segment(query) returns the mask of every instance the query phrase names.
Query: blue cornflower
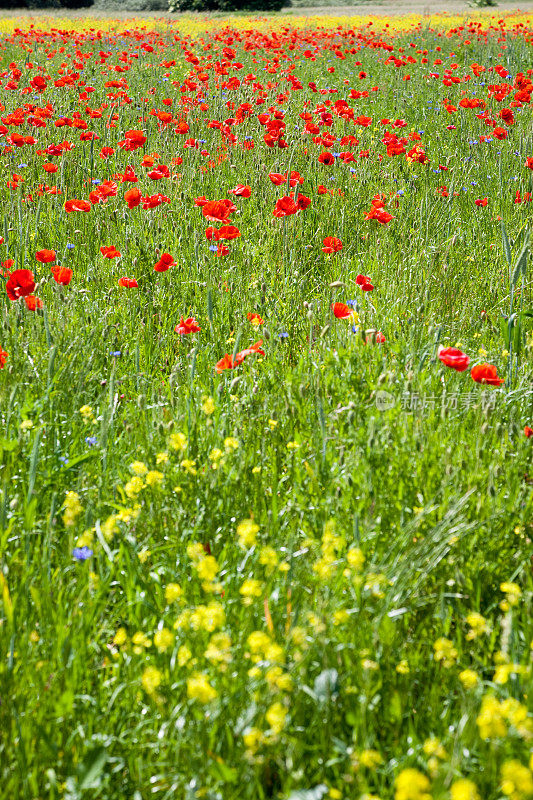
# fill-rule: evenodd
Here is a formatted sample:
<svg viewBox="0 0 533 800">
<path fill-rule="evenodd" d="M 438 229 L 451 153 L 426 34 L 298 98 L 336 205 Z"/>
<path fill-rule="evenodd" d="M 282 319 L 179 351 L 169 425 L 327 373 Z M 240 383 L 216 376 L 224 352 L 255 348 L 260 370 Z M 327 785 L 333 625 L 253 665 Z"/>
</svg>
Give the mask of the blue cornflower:
<svg viewBox="0 0 533 800">
<path fill-rule="evenodd" d="M 87 546 L 84 546 L 80 548 L 74 548 L 72 552 L 73 558 L 78 561 L 84 561 L 88 559 L 93 555 L 93 551 Z"/>
</svg>

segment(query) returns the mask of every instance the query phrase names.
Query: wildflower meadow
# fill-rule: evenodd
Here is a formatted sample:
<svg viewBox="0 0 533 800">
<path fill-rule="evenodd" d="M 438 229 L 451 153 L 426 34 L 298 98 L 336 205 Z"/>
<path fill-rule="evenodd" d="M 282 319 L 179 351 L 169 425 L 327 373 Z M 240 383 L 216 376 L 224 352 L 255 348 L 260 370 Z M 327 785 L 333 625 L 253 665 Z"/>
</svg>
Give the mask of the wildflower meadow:
<svg viewBox="0 0 533 800">
<path fill-rule="evenodd" d="M 533 579 L 533 303 L 530 231 L 533 207 L 533 16 L 492 10 L 465 17 L 193 17 L 111 20 L 41 17 L 0 19 L 0 295 L 0 798 L 8 800 L 531 800 L 533 796 Z"/>
</svg>

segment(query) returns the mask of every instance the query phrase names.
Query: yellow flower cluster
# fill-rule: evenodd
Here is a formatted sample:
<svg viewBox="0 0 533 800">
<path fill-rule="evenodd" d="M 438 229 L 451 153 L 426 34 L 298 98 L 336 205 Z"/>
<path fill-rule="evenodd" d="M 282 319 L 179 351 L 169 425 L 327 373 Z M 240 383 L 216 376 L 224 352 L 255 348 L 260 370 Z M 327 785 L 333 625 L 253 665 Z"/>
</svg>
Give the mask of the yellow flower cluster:
<svg viewBox="0 0 533 800">
<path fill-rule="evenodd" d="M 79 495 L 73 491 L 67 491 L 64 502 L 64 507 L 63 522 L 66 527 L 72 527 L 76 524 L 77 520 L 83 509 L 82 504 L 81 506 Z"/>
<path fill-rule="evenodd" d="M 395 800 L 431 800 L 430 787 L 430 781 L 423 773 L 413 768 L 408 768 L 401 771 L 396 778 L 395 783 Z"/>
<path fill-rule="evenodd" d="M 435 661 L 440 662 L 446 668 L 452 667 L 458 657 L 458 652 L 451 641 L 445 637 L 441 637 L 435 641 L 433 646 L 434 650 L 434 657 Z"/>
<path fill-rule="evenodd" d="M 528 714 L 527 708 L 514 698 L 510 698 L 500 701 L 491 693 L 483 697 L 480 712 L 476 720 L 481 738 L 486 740 L 496 738 L 502 738 L 506 736 L 508 731 L 508 726 L 512 726 L 522 738 L 530 738 L 533 734 L 533 720 Z"/>
<path fill-rule="evenodd" d="M 207 592 L 212 592 L 221 591 L 221 585 L 215 581 L 219 568 L 217 561 L 213 556 L 207 553 L 201 543 L 193 543 L 187 547 L 187 553 L 193 564 L 193 566 L 202 582 L 202 588 Z"/>
<path fill-rule="evenodd" d="M 529 763 L 529 767 L 523 766 L 519 760 L 511 760 L 507 761 L 502 765 L 501 772 L 501 790 L 505 796 L 512 800 L 529 800 L 533 795 L 533 753 Z"/>
<path fill-rule="evenodd" d="M 321 580 L 326 580 L 334 574 L 340 551 L 345 547 L 345 540 L 343 536 L 335 534 L 335 522 L 331 520 L 325 524 L 321 545 L 321 557 L 313 564 L 313 570 Z"/>
</svg>

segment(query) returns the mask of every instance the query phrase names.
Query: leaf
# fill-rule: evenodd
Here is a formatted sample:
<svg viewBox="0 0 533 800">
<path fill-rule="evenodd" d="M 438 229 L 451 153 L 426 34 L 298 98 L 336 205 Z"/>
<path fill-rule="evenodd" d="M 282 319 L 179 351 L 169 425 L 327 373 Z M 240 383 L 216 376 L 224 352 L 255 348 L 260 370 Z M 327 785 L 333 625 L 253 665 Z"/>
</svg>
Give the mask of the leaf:
<svg viewBox="0 0 533 800">
<path fill-rule="evenodd" d="M 301 789 L 291 793 L 287 800 L 321 800 L 328 791 L 328 787 L 322 783 L 310 789 Z"/>
<path fill-rule="evenodd" d="M 102 773 L 108 758 L 106 749 L 102 746 L 92 749 L 88 754 L 80 768 L 80 774 L 78 786 L 79 790 L 91 789 L 95 789 L 100 786 Z"/>
<path fill-rule="evenodd" d="M 338 689 L 338 673 L 336 669 L 326 669 L 318 675 L 314 683 L 314 693 L 319 702 L 328 700 L 333 695 L 337 693 Z"/>
<path fill-rule="evenodd" d="M 529 233 L 528 233 L 521 251 L 516 261 L 512 275 L 511 282 L 512 287 L 515 288 L 522 274 L 525 279 L 527 270 L 527 264 L 530 250 Z"/>
<path fill-rule="evenodd" d="M 504 343 L 504 346 L 508 351 L 509 347 L 510 338 L 509 331 L 509 327 L 507 318 L 502 316 L 499 321 L 500 329 Z"/>
</svg>

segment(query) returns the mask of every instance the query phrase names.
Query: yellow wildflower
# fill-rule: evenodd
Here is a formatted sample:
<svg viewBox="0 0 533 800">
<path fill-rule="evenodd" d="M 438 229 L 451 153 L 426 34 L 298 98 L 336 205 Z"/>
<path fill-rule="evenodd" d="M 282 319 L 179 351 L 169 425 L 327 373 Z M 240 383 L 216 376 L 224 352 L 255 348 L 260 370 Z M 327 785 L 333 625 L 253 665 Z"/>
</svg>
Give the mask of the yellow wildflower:
<svg viewBox="0 0 533 800">
<path fill-rule="evenodd" d="M 240 548 L 246 549 L 250 548 L 256 544 L 257 538 L 257 534 L 259 531 L 259 526 L 255 523 L 253 519 L 244 519 L 237 527 L 237 534 L 239 541 Z"/>
<path fill-rule="evenodd" d="M 452 667 L 457 658 L 458 653 L 452 642 L 445 637 L 441 637 L 435 641 L 433 646 L 434 650 L 434 659 L 438 662 L 442 662 L 442 665 L 446 668 Z"/>
<path fill-rule="evenodd" d="M 169 438 L 169 444 L 170 448 L 176 451 L 184 451 L 187 447 L 188 442 L 187 438 L 184 434 L 180 432 L 176 432 L 171 434 Z"/>
<path fill-rule="evenodd" d="M 478 674 L 474 670 L 470 669 L 465 669 L 459 673 L 459 679 L 463 685 L 467 689 L 471 689 L 475 687 L 478 683 L 479 679 Z"/>
<path fill-rule="evenodd" d="M 140 461 L 135 461 L 130 465 L 130 469 L 136 476 L 143 476 L 147 473 L 148 469 L 144 463 Z"/>
<path fill-rule="evenodd" d="M 187 693 L 189 698 L 192 699 L 198 700 L 203 703 L 207 703 L 215 699 L 218 695 L 216 689 L 209 684 L 208 676 L 203 673 L 195 673 L 187 679 Z"/>
<path fill-rule="evenodd" d="M 287 711 L 283 705 L 279 702 L 274 702 L 267 711 L 265 716 L 270 728 L 271 733 L 277 735 L 282 731 L 286 721 Z"/>
<path fill-rule="evenodd" d="M 183 591 L 180 585 L 175 583 L 169 583 L 165 588 L 165 597 L 167 604 L 171 604 L 177 600 L 183 595 Z"/>
<path fill-rule="evenodd" d="M 167 649 L 173 645 L 174 639 L 174 634 L 168 629 L 163 627 L 154 634 L 153 641 L 155 646 L 160 653 L 166 652 Z"/>
<path fill-rule="evenodd" d="M 429 792 L 430 786 L 429 779 L 421 772 L 413 768 L 406 768 L 399 773 L 395 780 L 395 800 L 431 800 L 431 796 Z"/>
<path fill-rule="evenodd" d="M 152 666 L 145 669 L 142 676 L 142 686 L 149 695 L 153 695 L 161 683 L 162 679 L 162 673 L 155 667 Z"/>
</svg>

